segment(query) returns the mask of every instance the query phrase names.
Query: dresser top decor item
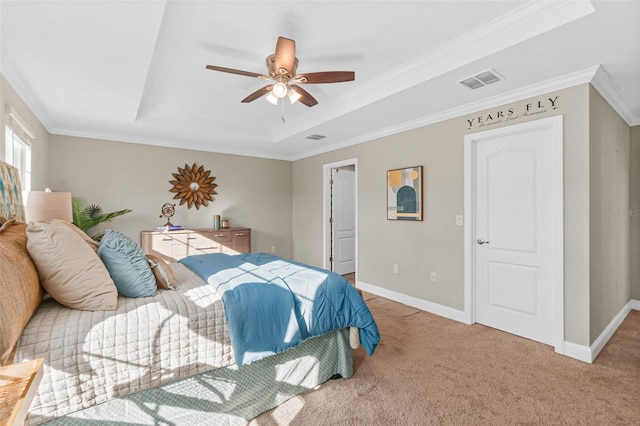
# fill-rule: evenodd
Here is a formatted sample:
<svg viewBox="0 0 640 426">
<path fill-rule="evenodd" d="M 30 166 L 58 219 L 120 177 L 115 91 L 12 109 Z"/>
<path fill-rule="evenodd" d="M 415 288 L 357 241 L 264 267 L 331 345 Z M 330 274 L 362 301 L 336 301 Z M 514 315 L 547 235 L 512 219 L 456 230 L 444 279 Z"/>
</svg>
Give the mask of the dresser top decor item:
<svg viewBox="0 0 640 426">
<path fill-rule="evenodd" d="M 167 221 L 164 225 L 164 227 L 170 227 L 174 226 L 170 221 L 171 217 L 175 214 L 175 204 L 171 203 L 164 203 L 161 208 L 161 215 L 158 217 L 164 217 L 168 220 Z"/>
<path fill-rule="evenodd" d="M 173 198 L 180 200 L 180 205 L 187 204 L 188 209 L 194 206 L 199 210 L 201 205 L 208 206 L 209 201 L 213 202 L 213 195 L 218 193 L 214 190 L 218 185 L 214 183 L 215 177 L 210 175 L 210 170 L 205 171 L 203 166 L 197 166 L 195 162 L 191 167 L 187 163 L 183 169 L 178 166 L 178 173 L 171 173 L 175 179 L 168 182 L 174 186 L 169 191 L 175 194 Z"/>
</svg>

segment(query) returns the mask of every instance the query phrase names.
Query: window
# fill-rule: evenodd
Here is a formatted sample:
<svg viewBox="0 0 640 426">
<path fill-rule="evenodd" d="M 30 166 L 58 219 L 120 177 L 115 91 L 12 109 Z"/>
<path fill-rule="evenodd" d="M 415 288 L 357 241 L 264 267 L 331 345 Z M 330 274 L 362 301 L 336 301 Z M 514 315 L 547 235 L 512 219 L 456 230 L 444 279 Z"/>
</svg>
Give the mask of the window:
<svg viewBox="0 0 640 426">
<path fill-rule="evenodd" d="M 32 137 L 29 132 L 20 122 L 15 113 L 10 112 L 7 116 L 7 124 L 5 128 L 5 137 L 4 157 L 4 161 L 16 167 L 19 171 L 22 190 L 25 192 L 31 190 L 31 141 Z"/>
</svg>

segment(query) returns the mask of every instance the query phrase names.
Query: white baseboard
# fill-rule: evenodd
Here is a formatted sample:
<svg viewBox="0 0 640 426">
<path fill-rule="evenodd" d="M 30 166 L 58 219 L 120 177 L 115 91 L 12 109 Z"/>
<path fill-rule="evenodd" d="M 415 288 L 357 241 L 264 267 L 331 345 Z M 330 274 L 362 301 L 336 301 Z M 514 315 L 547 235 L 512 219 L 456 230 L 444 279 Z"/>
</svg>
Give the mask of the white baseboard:
<svg viewBox="0 0 640 426">
<path fill-rule="evenodd" d="M 571 342 L 565 341 L 561 349 L 556 348 L 556 352 L 583 362 L 592 363 L 600 352 L 616 331 L 631 310 L 640 310 L 640 300 L 631 299 L 620 311 L 590 347 Z M 467 323 L 464 311 L 457 310 L 449 307 L 410 296 L 360 281 L 358 281 L 356 287 L 373 294 L 431 313 L 460 322 Z"/>
<path fill-rule="evenodd" d="M 640 310 L 640 301 L 638 300 L 631 299 L 625 305 L 598 337 L 590 347 L 591 353 L 591 362 L 594 360 L 621 324 L 632 309 L 636 310 Z"/>
<path fill-rule="evenodd" d="M 356 287 L 373 294 L 434 314 L 460 322 L 466 323 L 466 320 L 464 311 L 457 310 L 449 307 L 410 296 L 370 284 L 361 281 L 357 281 Z"/>
<path fill-rule="evenodd" d="M 640 310 L 640 300 L 631 299 L 627 303 L 612 320 L 602 333 L 598 337 L 591 346 L 587 346 L 565 341 L 563 351 L 557 351 L 557 352 L 569 357 L 588 363 L 592 363 L 622 323 L 631 310 Z"/>
<path fill-rule="evenodd" d="M 565 350 L 561 351 L 556 350 L 556 352 L 562 355 L 573 358 L 580 361 L 588 363 L 592 363 L 593 358 L 592 355 L 592 351 L 590 347 L 569 342 L 565 341 L 563 346 Z"/>
</svg>

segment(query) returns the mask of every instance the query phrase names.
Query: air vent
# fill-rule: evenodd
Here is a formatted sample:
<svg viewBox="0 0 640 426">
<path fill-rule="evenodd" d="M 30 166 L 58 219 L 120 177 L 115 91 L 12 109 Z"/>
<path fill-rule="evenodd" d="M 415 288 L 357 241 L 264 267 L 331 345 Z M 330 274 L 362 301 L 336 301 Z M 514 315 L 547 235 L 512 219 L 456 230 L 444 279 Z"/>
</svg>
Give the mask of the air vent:
<svg viewBox="0 0 640 426">
<path fill-rule="evenodd" d="M 317 134 L 314 134 L 307 136 L 306 139 L 315 140 L 320 140 L 326 138 L 326 136 Z"/>
<path fill-rule="evenodd" d="M 501 75 L 494 70 L 490 69 L 460 81 L 461 84 L 470 89 L 476 89 L 500 81 L 504 79 Z"/>
</svg>

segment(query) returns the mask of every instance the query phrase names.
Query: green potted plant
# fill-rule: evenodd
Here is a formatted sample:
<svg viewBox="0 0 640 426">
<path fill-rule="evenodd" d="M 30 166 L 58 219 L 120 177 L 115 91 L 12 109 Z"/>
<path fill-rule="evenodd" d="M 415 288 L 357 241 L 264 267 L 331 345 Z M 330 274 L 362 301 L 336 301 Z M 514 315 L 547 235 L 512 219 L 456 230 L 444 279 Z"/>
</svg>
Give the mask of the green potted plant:
<svg viewBox="0 0 640 426">
<path fill-rule="evenodd" d="M 125 209 L 105 214 L 100 206 L 95 204 L 91 204 L 83 197 L 72 197 L 72 203 L 73 223 L 88 234 L 87 231 L 99 224 L 109 222 L 115 218 L 133 211 L 130 209 Z M 96 241 L 100 241 L 105 233 L 99 233 L 90 237 Z"/>
</svg>

